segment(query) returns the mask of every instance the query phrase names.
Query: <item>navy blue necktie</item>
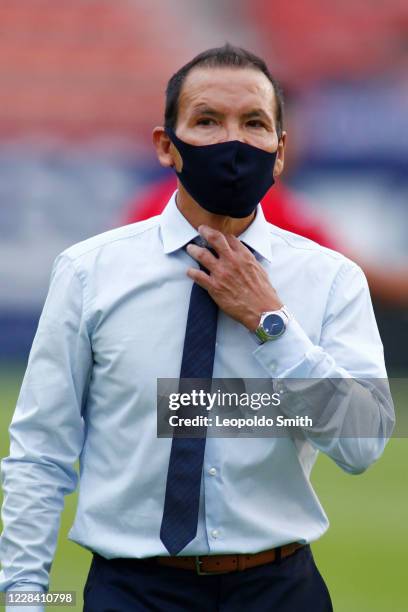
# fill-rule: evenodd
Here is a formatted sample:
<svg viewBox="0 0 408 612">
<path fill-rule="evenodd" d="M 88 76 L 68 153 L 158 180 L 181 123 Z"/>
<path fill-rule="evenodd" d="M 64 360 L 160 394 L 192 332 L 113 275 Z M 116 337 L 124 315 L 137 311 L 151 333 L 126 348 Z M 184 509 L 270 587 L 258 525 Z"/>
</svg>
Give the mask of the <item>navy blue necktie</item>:
<svg viewBox="0 0 408 612">
<path fill-rule="evenodd" d="M 206 440 L 206 428 L 202 426 L 201 430 L 194 429 L 195 434 L 201 433 L 199 438 L 173 437 L 168 470 L 163 516 L 160 533 L 160 538 L 171 555 L 177 555 L 196 535 L 197 530 L 200 490 Z M 207 383 L 212 379 L 215 348 L 218 308 L 206 290 L 194 283 L 191 292 L 180 375 L 180 393 L 189 389 L 188 379 L 206 379 Z M 192 413 L 193 408 L 189 408 L 189 416 L 195 416 L 197 412 Z M 190 390 L 195 388 L 192 380 Z"/>
</svg>

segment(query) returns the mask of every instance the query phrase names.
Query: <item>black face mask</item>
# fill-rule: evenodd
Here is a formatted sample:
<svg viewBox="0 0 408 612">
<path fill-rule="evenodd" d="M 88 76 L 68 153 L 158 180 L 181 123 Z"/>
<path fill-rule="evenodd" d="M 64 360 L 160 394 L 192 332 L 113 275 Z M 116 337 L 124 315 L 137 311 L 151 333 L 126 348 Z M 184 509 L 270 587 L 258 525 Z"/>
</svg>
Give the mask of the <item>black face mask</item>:
<svg viewBox="0 0 408 612">
<path fill-rule="evenodd" d="M 274 183 L 273 172 L 277 152 L 270 153 L 254 146 L 237 141 L 232 141 L 209 145 L 197 146 L 189 144 L 179 139 L 171 128 L 167 128 L 166 132 L 182 158 L 183 164 L 181 172 L 176 173 L 182 184 L 191 197 L 209 212 L 236 218 L 248 217 L 255 209 L 258 203 Z"/>
</svg>

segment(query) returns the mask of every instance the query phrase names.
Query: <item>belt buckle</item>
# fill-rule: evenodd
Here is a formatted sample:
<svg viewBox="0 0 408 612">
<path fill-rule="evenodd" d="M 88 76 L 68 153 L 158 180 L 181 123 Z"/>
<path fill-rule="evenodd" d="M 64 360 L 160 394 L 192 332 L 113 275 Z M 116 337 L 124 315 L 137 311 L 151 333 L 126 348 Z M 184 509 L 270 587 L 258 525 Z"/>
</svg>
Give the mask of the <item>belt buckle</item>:
<svg viewBox="0 0 408 612">
<path fill-rule="evenodd" d="M 206 572 L 202 571 L 200 566 L 202 563 L 201 559 L 200 561 L 200 556 L 195 556 L 195 563 L 196 573 L 199 575 L 207 575 L 215 573 L 213 572 Z"/>
<path fill-rule="evenodd" d="M 202 562 L 200 558 L 200 556 L 195 556 L 195 565 L 196 571 L 198 575 L 211 575 L 224 573 L 226 572 L 220 572 L 216 571 L 210 572 L 202 571 L 200 565 L 201 567 Z"/>
</svg>

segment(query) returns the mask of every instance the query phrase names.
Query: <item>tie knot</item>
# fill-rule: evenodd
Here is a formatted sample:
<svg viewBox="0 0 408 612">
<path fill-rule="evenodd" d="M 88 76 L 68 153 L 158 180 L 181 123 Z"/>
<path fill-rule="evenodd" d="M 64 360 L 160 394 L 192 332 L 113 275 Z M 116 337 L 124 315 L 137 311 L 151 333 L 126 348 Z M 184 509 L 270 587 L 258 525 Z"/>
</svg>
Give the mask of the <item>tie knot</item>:
<svg viewBox="0 0 408 612">
<path fill-rule="evenodd" d="M 188 242 L 187 246 L 186 244 L 184 248 L 185 250 L 189 243 L 190 244 L 194 244 L 198 246 L 203 248 L 207 248 L 214 256 L 218 258 L 218 254 L 216 252 L 209 244 L 206 239 L 199 235 L 197 236 Z M 202 268 L 201 264 L 200 267 Z"/>
<path fill-rule="evenodd" d="M 205 238 L 204 238 L 200 235 L 199 235 L 194 238 L 190 240 L 188 244 L 184 246 L 185 250 L 189 243 L 190 244 L 194 244 L 203 248 L 207 248 L 214 256 L 218 257 L 218 255 L 215 250 L 211 247 Z M 255 250 L 245 242 L 241 241 L 242 244 L 254 255 L 255 255 Z"/>
<path fill-rule="evenodd" d="M 200 234 L 190 241 L 190 242 L 204 248 L 209 248 L 209 244 L 205 238 L 203 238 Z"/>
<path fill-rule="evenodd" d="M 189 242 L 188 244 L 194 244 L 198 246 L 203 248 L 207 248 L 209 250 L 214 253 L 214 249 L 210 246 L 207 240 L 200 235 L 198 235 Z"/>
</svg>

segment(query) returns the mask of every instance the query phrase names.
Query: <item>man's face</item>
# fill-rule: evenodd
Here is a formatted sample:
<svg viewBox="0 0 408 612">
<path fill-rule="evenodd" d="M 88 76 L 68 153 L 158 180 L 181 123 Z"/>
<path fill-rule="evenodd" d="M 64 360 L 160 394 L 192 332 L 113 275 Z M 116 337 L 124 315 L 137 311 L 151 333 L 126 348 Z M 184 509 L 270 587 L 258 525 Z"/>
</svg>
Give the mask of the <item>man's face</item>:
<svg viewBox="0 0 408 612">
<path fill-rule="evenodd" d="M 259 70 L 250 68 L 230 67 L 198 67 L 191 70 L 184 81 L 179 98 L 177 124 L 175 128 L 176 135 L 182 140 L 192 145 L 207 145 L 236 140 L 255 146 L 269 152 L 274 152 L 278 149 L 277 160 L 275 164 L 274 175 L 279 175 L 283 168 L 285 133 L 279 142 L 275 119 L 276 103 L 274 89 L 268 78 Z M 162 165 L 175 166 L 177 171 L 181 171 L 182 163 L 179 153 L 173 144 L 168 142 L 168 137 L 164 135 L 167 145 L 162 140 L 157 149 Z M 157 145 L 163 136 L 163 128 L 157 128 Z"/>
</svg>

